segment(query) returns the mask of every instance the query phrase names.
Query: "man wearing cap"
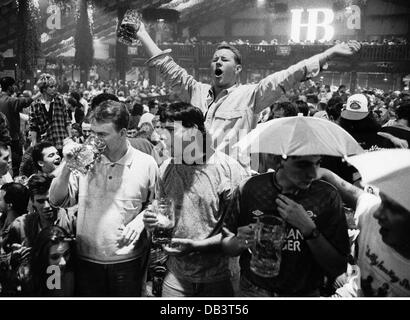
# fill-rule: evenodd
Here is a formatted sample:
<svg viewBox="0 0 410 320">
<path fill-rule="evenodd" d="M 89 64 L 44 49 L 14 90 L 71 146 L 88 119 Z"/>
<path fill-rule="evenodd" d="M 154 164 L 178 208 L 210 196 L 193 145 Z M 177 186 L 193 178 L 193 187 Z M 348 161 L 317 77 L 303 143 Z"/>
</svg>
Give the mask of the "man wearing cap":
<svg viewBox="0 0 410 320">
<path fill-rule="evenodd" d="M 14 79 L 10 77 L 4 77 L 0 79 L 0 83 L 2 91 L 0 94 L 0 112 L 6 116 L 9 128 L 11 139 L 11 143 L 10 143 L 12 155 L 12 159 L 13 175 L 18 175 L 18 172 L 22 155 L 22 147 L 20 141 L 20 112 L 25 108 L 29 107 L 34 100 L 41 95 L 37 94 L 32 97 L 15 97 L 17 87 Z"/>
<path fill-rule="evenodd" d="M 339 44 L 315 56 L 300 62 L 286 69 L 267 76 L 257 84 L 240 85 L 240 76 L 242 69 L 242 61 L 239 50 L 227 43 L 219 46 L 214 53 L 211 65 L 213 85 L 198 82 L 182 68 L 167 54 L 171 51 L 162 51 L 150 37 L 142 22 L 135 35 L 142 43 L 149 55 L 149 65 L 156 67 L 167 82 L 178 94 L 181 100 L 200 108 L 205 116 L 205 125 L 212 138 L 213 146 L 238 160 L 245 166 L 249 167 L 249 156 L 241 157 L 237 149 L 231 147 L 256 126 L 259 113 L 268 107 L 284 93 L 300 82 L 308 79 L 317 74 L 326 61 L 335 56 L 351 56 L 360 49 L 360 43 L 354 42 Z"/>
<path fill-rule="evenodd" d="M 368 149 L 392 148 L 394 147 L 390 140 L 382 137 L 377 134 L 381 127 L 377 122 L 372 112 L 369 108 L 369 102 L 367 97 L 363 94 L 354 94 L 347 99 L 346 107 L 341 113 L 340 126 L 350 133 L 359 143 L 363 149 L 370 150 Z"/>
<path fill-rule="evenodd" d="M 31 145 L 34 146 L 37 142 L 47 140 L 53 143 L 62 156 L 63 140 L 68 137 L 71 137 L 71 118 L 63 99 L 57 92 L 57 83 L 54 76 L 45 73 L 41 75 L 37 83 L 40 90 L 41 96 L 32 103 L 29 116 L 29 128 L 31 136 Z"/>
<path fill-rule="evenodd" d="M 380 196 L 368 193 L 348 183 L 329 170 L 321 169 L 318 176 L 327 181 L 337 188 L 346 204 L 355 209 L 355 219 L 360 230 L 358 241 L 358 257 L 357 263 L 360 268 L 361 276 L 361 286 L 364 296 L 410 296 L 410 204 L 408 194 L 410 184 L 399 177 L 392 178 L 391 183 L 399 187 L 403 192 L 392 192 L 387 185 L 380 187 Z"/>
</svg>

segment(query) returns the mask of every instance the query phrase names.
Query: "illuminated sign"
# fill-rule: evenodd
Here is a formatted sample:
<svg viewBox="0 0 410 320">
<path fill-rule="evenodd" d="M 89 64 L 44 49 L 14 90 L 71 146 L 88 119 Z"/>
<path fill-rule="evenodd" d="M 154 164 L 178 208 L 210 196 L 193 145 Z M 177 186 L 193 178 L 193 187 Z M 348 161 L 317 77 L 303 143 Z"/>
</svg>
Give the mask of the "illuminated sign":
<svg viewBox="0 0 410 320">
<path fill-rule="evenodd" d="M 333 10 L 325 8 L 306 9 L 308 17 L 307 23 L 302 23 L 302 16 L 305 10 L 303 9 L 292 9 L 291 12 L 292 16 L 291 33 L 291 40 L 295 42 L 300 42 L 301 38 L 301 29 L 306 27 L 306 40 L 313 42 L 317 40 L 320 42 L 328 41 L 332 39 L 335 33 L 334 28 L 332 25 L 335 17 Z M 360 29 L 360 8 L 355 5 L 346 8 L 345 14 L 346 20 L 346 25 L 348 29 Z M 323 28 L 324 33 L 321 39 L 317 39 L 318 28 Z"/>
<path fill-rule="evenodd" d="M 47 14 L 49 14 L 49 16 L 47 19 L 46 25 L 48 29 L 52 30 L 57 29 L 61 29 L 61 11 L 59 6 L 57 5 L 51 5 L 47 7 Z"/>
</svg>

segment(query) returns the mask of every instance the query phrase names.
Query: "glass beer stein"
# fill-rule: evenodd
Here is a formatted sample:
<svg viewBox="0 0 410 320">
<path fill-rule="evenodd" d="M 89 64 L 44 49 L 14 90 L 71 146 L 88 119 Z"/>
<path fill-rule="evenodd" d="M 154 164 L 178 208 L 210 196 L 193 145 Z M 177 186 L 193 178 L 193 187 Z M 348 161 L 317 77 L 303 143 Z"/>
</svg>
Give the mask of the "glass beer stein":
<svg viewBox="0 0 410 320">
<path fill-rule="evenodd" d="M 153 233 L 152 238 L 152 242 L 155 244 L 165 245 L 169 245 L 171 242 L 173 231 L 175 224 L 175 219 L 174 208 L 173 204 L 171 200 L 166 198 L 162 198 L 153 201 L 153 208 L 158 220 L 158 224 Z"/>
<path fill-rule="evenodd" d="M 119 41 L 126 45 L 138 44 L 138 40 L 136 34 L 138 31 L 141 24 L 142 16 L 137 10 L 133 9 L 127 10 L 121 23 L 117 28 L 117 36 Z"/>
<path fill-rule="evenodd" d="M 85 175 L 88 171 L 94 167 L 95 162 L 99 160 L 103 151 L 105 150 L 106 146 L 104 141 L 96 136 L 90 135 L 86 140 L 79 149 L 75 150 L 73 155 L 71 159 L 67 161 L 67 167 L 73 172 L 78 172 Z"/>
<path fill-rule="evenodd" d="M 278 275 L 280 270 L 282 248 L 286 237 L 286 230 L 284 221 L 281 218 L 273 216 L 260 216 L 256 224 L 255 237 L 255 244 L 251 251 L 252 255 L 250 265 L 251 270 L 256 274 L 262 277 L 274 277 Z"/>
</svg>

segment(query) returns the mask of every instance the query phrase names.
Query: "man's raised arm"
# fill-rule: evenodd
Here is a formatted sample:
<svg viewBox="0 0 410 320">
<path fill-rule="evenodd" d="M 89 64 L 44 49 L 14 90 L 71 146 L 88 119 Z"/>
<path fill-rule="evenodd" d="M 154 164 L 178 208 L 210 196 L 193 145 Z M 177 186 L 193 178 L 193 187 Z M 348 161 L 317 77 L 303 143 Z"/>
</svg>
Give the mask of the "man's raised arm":
<svg viewBox="0 0 410 320">
<path fill-rule="evenodd" d="M 49 196 L 51 204 L 57 207 L 69 207 L 75 205 L 77 200 L 76 194 L 78 191 L 78 182 L 74 184 L 74 179 L 70 179 L 71 175 L 71 172 L 66 165 L 66 161 L 72 157 L 75 150 L 81 146 L 71 140 L 67 139 L 68 142 L 65 145 L 63 149 L 64 160 L 61 164 L 53 173 L 55 177 L 52 182 L 50 188 L 50 196 Z"/>
<path fill-rule="evenodd" d="M 176 92 L 182 101 L 198 105 L 196 100 L 200 98 L 200 83 L 193 78 L 185 69 L 180 66 L 167 54 L 172 51 L 168 50 L 162 51 L 152 39 L 146 30 L 144 24 L 141 22 L 139 29 L 135 36 L 140 40 L 149 57 L 147 62 L 151 67 L 153 66 L 158 69 L 168 85 Z"/>
<path fill-rule="evenodd" d="M 256 90 L 255 101 L 255 113 L 259 113 L 264 109 L 268 107 L 283 94 L 300 82 L 310 79 L 318 74 L 327 61 L 337 56 L 343 56 L 347 57 L 353 55 L 359 51 L 361 47 L 360 43 L 356 41 L 348 41 L 350 42 L 338 44 L 328 49 L 323 52 L 289 67 L 285 70 L 279 71 L 268 76 L 260 81 Z"/>
</svg>

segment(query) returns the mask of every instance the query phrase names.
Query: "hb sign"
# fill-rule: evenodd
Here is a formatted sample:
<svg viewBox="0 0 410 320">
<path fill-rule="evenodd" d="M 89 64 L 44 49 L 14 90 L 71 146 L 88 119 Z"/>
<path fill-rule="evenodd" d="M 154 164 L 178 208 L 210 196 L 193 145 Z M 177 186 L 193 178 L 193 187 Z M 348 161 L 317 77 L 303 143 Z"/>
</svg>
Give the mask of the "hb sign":
<svg viewBox="0 0 410 320">
<path fill-rule="evenodd" d="M 307 9 L 307 22 L 302 24 L 302 16 L 305 10 L 303 9 L 291 9 L 292 16 L 291 35 L 291 40 L 295 42 L 300 42 L 301 38 L 301 29 L 306 27 L 306 40 L 313 42 L 317 40 L 321 42 L 331 40 L 334 35 L 334 27 L 332 26 L 335 16 L 333 10 L 326 8 L 320 8 L 316 9 Z M 360 9 L 357 5 L 353 5 L 346 9 L 345 13 L 346 21 L 346 25 L 348 29 L 360 29 Z M 322 39 L 317 39 L 317 32 L 319 28 L 323 29 L 324 33 Z"/>
</svg>

